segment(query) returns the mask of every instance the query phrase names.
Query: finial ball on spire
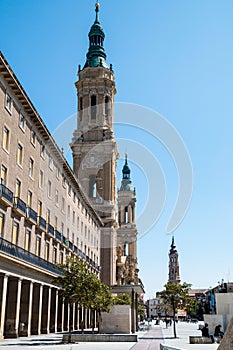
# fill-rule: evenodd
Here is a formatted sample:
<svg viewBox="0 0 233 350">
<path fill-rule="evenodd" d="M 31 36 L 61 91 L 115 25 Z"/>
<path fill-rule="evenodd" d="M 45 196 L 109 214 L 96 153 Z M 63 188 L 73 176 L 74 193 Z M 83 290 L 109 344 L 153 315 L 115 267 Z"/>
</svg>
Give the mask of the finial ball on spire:
<svg viewBox="0 0 233 350">
<path fill-rule="evenodd" d="M 95 6 L 96 8 L 96 12 L 100 11 L 99 10 L 100 4 L 97 2 Z"/>
</svg>

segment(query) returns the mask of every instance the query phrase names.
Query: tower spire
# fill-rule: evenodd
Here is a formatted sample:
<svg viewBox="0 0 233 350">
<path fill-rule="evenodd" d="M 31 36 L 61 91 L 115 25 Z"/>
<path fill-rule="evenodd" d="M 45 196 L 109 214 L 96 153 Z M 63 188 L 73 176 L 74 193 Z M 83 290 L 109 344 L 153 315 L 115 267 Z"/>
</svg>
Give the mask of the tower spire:
<svg viewBox="0 0 233 350">
<path fill-rule="evenodd" d="M 89 48 L 86 57 L 86 62 L 84 68 L 89 67 L 96 67 L 101 66 L 105 68 L 108 68 L 106 61 L 106 54 L 104 48 L 104 43 L 105 35 L 102 27 L 99 21 L 99 8 L 100 6 L 98 2 L 96 2 L 95 7 L 96 16 L 94 24 L 92 26 L 88 35 L 89 37 Z"/>
<path fill-rule="evenodd" d="M 176 249 L 174 238 L 174 236 L 172 236 L 172 241 L 171 246 L 170 253 L 175 252 L 176 252 L 176 251 L 175 247 Z"/>
<path fill-rule="evenodd" d="M 97 2 L 96 1 L 95 8 L 96 14 L 96 18 L 95 22 L 99 22 L 99 18 L 98 17 L 100 16 L 98 16 L 100 4 Z"/>
<path fill-rule="evenodd" d="M 133 191 L 131 178 L 130 175 L 131 171 L 128 164 L 128 157 L 126 152 L 125 157 L 125 161 L 124 165 L 122 169 L 122 179 L 120 189 L 120 191 Z"/>
</svg>

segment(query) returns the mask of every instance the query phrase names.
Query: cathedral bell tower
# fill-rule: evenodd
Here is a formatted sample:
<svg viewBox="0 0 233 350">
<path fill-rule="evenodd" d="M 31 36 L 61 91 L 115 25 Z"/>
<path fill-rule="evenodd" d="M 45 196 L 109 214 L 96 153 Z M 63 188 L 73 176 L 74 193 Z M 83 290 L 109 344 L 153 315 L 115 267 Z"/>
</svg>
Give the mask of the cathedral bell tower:
<svg viewBox="0 0 233 350">
<path fill-rule="evenodd" d="M 172 238 L 172 242 L 169 254 L 169 281 L 173 281 L 174 283 L 179 284 L 181 280 L 180 281 L 179 265 L 178 258 L 178 254 L 174 241 L 174 235 Z"/>
<path fill-rule="evenodd" d="M 130 176 L 130 169 L 128 165 L 127 154 L 125 158 L 125 163 L 122 170 L 122 179 L 120 188 L 118 191 L 118 223 L 119 227 L 117 231 L 117 285 L 134 284 L 139 284 L 138 273 L 139 271 L 137 267 L 137 230 L 135 222 L 135 214 L 136 192 L 132 187 L 132 182 Z"/>
<path fill-rule="evenodd" d="M 101 233 L 101 277 L 104 282 L 110 285 L 115 284 L 116 280 L 116 221 L 116 167 L 118 155 L 116 142 L 114 137 L 113 122 L 113 113 L 114 97 L 116 90 L 112 65 L 108 66 L 106 62 L 106 54 L 104 48 L 104 41 L 105 35 L 99 20 L 99 4 L 96 2 L 96 17 L 89 33 L 89 48 L 86 57 L 86 62 L 82 69 L 79 65 L 78 80 L 75 85 L 77 89 L 78 103 L 78 119 L 77 128 L 74 132 L 71 147 L 73 155 L 73 165 L 74 171 L 93 206 L 103 221 L 104 226 Z"/>
</svg>

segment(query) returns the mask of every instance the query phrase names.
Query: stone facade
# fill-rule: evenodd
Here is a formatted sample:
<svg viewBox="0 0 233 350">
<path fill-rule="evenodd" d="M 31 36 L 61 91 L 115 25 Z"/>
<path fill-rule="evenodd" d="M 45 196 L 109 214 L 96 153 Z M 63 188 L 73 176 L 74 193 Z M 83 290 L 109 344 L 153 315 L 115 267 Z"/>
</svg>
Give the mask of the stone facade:
<svg viewBox="0 0 233 350">
<path fill-rule="evenodd" d="M 0 204 L 0 308 L 1 315 L 0 337 L 53 331 L 67 327 L 67 314 L 70 307 L 76 312 L 73 306 L 62 306 L 59 299 L 58 290 L 52 283 L 52 279 L 57 275 L 58 271 L 53 264 L 65 262 L 67 256 L 74 255 L 88 263 L 91 271 L 98 275 L 100 271 L 100 231 L 103 224 L 80 187 L 78 181 L 22 87 L 2 54 L 0 58 L 0 119 L 1 123 L 0 136 L 0 159 L 1 165 Z"/>
<path fill-rule="evenodd" d="M 101 333 L 112 334 L 129 334 L 131 331 L 131 313 L 132 311 L 129 305 L 116 305 L 112 306 L 109 313 L 102 313 L 101 329 Z"/>
<path fill-rule="evenodd" d="M 79 74 L 79 79 L 76 85 L 78 93 L 78 128 L 75 130 L 71 146 L 73 154 L 73 165 L 75 174 L 79 179 L 86 194 L 89 198 L 94 208 L 101 218 L 105 226 L 101 231 L 101 240 L 102 244 L 101 249 L 101 278 L 106 284 L 113 285 L 116 281 L 116 269 L 115 265 L 116 255 L 115 251 L 116 245 L 116 163 L 118 156 L 116 142 L 114 138 L 113 127 L 113 114 L 112 116 L 115 88 L 114 78 L 112 70 L 102 67 L 85 67 Z"/>
</svg>

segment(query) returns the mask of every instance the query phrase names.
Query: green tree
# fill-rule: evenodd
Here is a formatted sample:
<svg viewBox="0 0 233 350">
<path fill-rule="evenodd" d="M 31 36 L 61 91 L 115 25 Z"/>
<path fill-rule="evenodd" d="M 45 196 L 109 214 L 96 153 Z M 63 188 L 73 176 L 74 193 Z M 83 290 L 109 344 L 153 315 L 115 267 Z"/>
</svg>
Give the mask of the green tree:
<svg viewBox="0 0 233 350">
<path fill-rule="evenodd" d="M 99 323 L 101 319 L 101 313 L 104 312 L 109 312 L 111 306 L 113 302 L 113 298 L 109 287 L 107 286 L 97 278 L 97 276 L 93 274 L 89 274 L 87 281 L 86 279 L 85 288 L 85 293 L 86 293 L 83 299 L 83 305 L 91 310 L 92 320 L 92 332 L 94 332 L 94 315 L 96 311 L 98 315 L 98 331 L 100 330 L 100 326 Z"/>
<path fill-rule="evenodd" d="M 99 315 L 103 311 L 108 311 L 112 303 L 112 296 L 108 287 L 101 282 L 96 275 L 90 272 L 87 264 L 75 258 L 70 257 L 66 259 L 66 263 L 58 265 L 63 273 L 54 279 L 53 283 L 61 287 L 61 294 L 63 301 L 69 304 L 76 303 L 86 308 L 90 308 L 92 315 L 92 328 L 94 332 L 94 312 L 97 311 Z M 68 342 L 72 341 L 71 340 L 71 322 L 69 322 L 69 331 Z M 82 333 L 84 330 L 84 325 L 82 319 Z"/>
<path fill-rule="evenodd" d="M 130 295 L 129 295 L 125 293 L 120 293 L 122 294 L 118 294 L 118 295 L 113 297 L 113 304 L 116 305 L 131 305 L 131 299 Z"/>
<path fill-rule="evenodd" d="M 188 316 L 192 319 L 192 318 L 196 318 L 199 316 L 197 315 L 198 311 L 199 301 L 195 299 L 191 299 L 190 303 L 187 306 L 187 310 L 186 308 Z"/>
<path fill-rule="evenodd" d="M 143 322 L 143 320 L 145 317 L 145 309 L 143 301 L 139 300 L 138 305 L 138 314 L 141 322 L 142 320 Z"/>
<path fill-rule="evenodd" d="M 168 312 L 171 311 L 173 322 L 174 338 L 176 338 L 177 337 L 176 332 L 176 314 L 178 310 L 186 310 L 190 307 L 189 306 L 192 301 L 189 295 L 189 291 L 191 288 L 191 284 L 187 284 L 185 281 L 183 284 L 177 284 L 172 281 L 168 281 L 168 283 L 164 286 L 165 288 L 161 293 L 160 291 L 159 295 L 162 300 L 162 305 L 163 305 L 165 309 L 167 306 Z"/>
</svg>

